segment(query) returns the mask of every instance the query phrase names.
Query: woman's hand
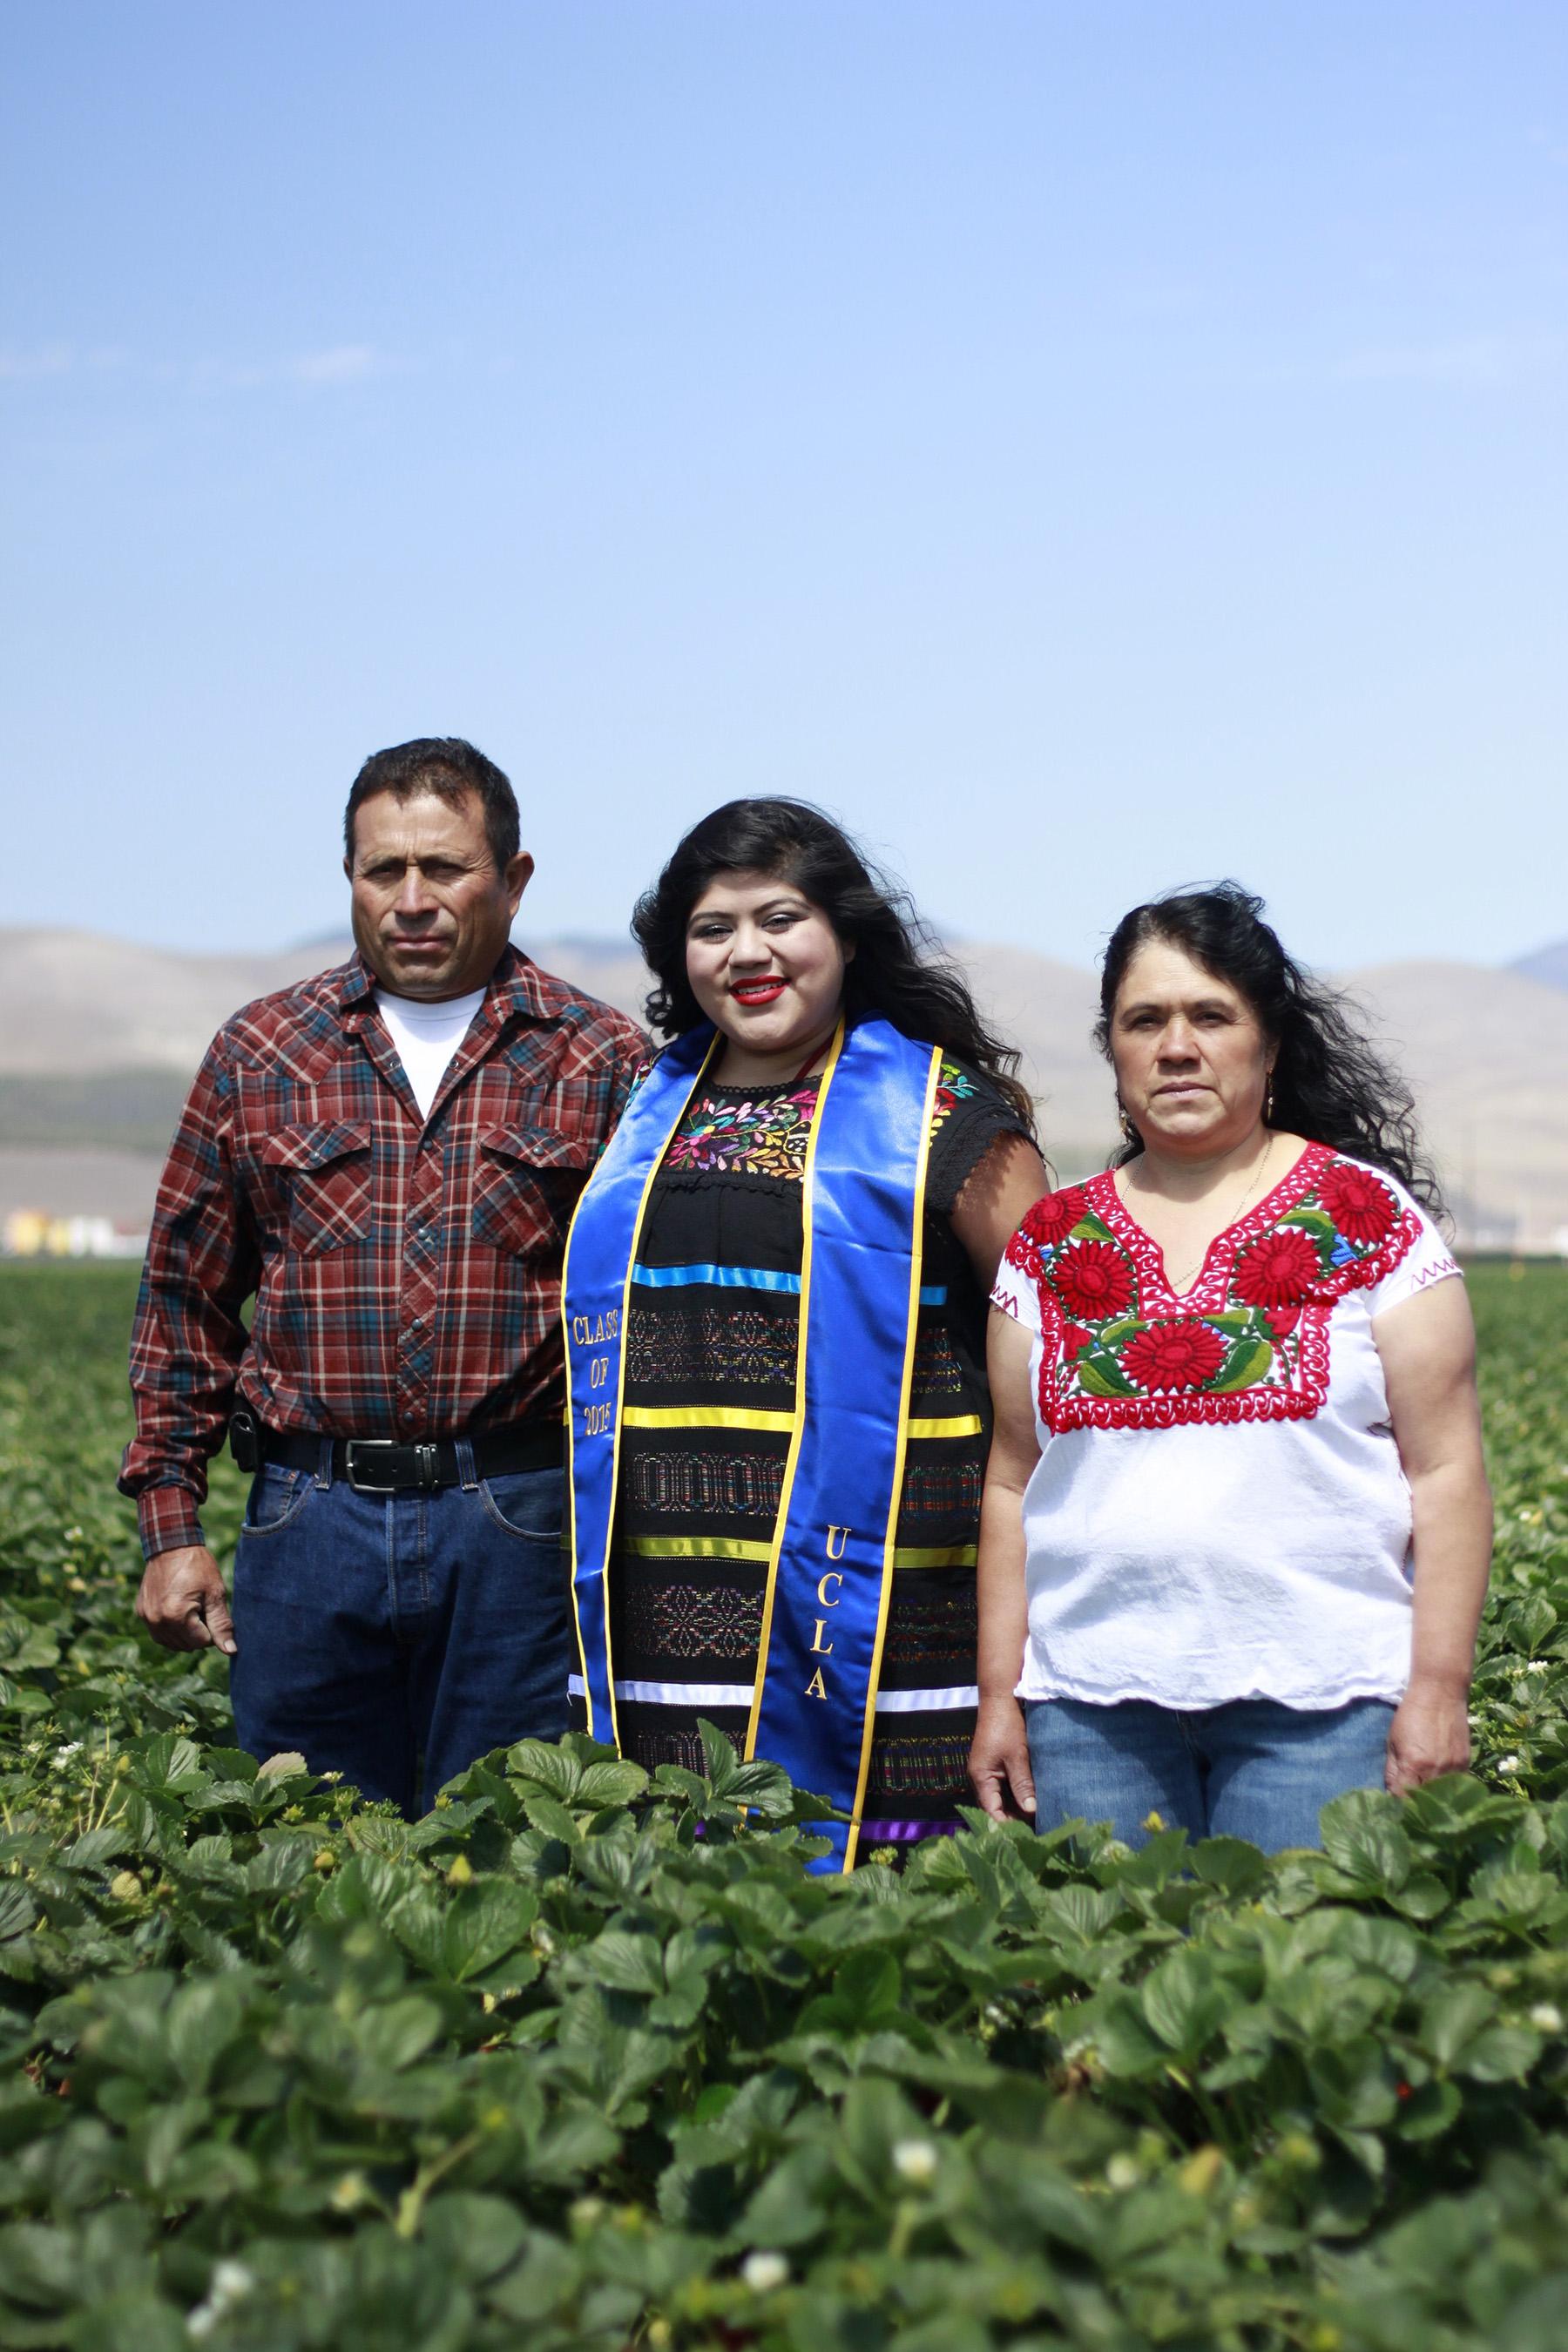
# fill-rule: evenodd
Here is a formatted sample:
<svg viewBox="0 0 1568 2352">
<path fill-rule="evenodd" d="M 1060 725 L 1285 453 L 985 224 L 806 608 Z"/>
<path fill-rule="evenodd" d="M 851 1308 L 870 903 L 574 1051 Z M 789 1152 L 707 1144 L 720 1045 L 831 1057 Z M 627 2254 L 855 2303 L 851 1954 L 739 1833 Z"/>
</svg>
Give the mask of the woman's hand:
<svg viewBox="0 0 1568 2352">
<path fill-rule="evenodd" d="M 968 1770 L 984 1811 L 997 1821 L 1007 1819 L 1006 1796 L 1026 1817 L 1035 1814 L 1036 1799 L 1022 1711 L 1015 1694 L 1022 1672 L 1027 1638 L 1023 1497 L 1039 1456 L 1030 1381 L 1031 1336 L 1006 1314 L 991 1309 L 986 1357 L 994 1422 L 982 1505 L 978 1567 L 977 1721 Z"/>
<path fill-rule="evenodd" d="M 1388 1737 L 1384 1783 L 1391 1793 L 1403 1797 L 1424 1782 L 1445 1773 L 1466 1770 L 1470 1763 L 1471 1745 L 1468 1716 L 1468 1689 L 1430 1680 L 1412 1681 L 1395 1714 Z"/>
<path fill-rule="evenodd" d="M 997 1822 L 1008 1819 L 1007 1799 L 1010 1794 L 1016 1811 L 1031 1818 L 1036 1811 L 1036 1797 L 1022 1708 L 1011 1694 L 981 1701 L 968 1765 L 969 1775 L 984 1811 Z"/>
<path fill-rule="evenodd" d="M 1412 1495 L 1414 1577 L 1411 1678 L 1390 1730 L 1385 1764 L 1386 1788 L 1400 1796 L 1443 1772 L 1466 1770 L 1470 1759 L 1468 1700 L 1476 1632 L 1487 1587 L 1492 1532 L 1492 1507 L 1482 1459 L 1473 1327 L 1462 1281 L 1447 1277 L 1375 1318 L 1372 1333 L 1383 1364 L 1392 1426 Z"/>
</svg>

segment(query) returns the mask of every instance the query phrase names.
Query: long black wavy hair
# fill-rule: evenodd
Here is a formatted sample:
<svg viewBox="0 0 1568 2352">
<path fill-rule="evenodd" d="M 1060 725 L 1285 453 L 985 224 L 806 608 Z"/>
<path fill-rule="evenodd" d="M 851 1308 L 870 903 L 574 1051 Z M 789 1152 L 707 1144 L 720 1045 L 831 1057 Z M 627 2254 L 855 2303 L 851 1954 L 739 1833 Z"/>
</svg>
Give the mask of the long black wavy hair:
<svg viewBox="0 0 1568 2352">
<path fill-rule="evenodd" d="M 845 1010 L 847 1022 L 878 1013 L 910 1039 L 952 1053 L 990 1076 L 1033 1129 L 1033 1103 L 1016 1076 L 1020 1057 L 983 1020 L 962 972 L 942 955 L 907 896 L 877 874 L 843 830 L 816 806 L 789 797 L 769 796 L 731 801 L 686 833 L 653 887 L 638 900 L 631 929 L 658 984 L 646 1002 L 647 1019 L 668 1037 L 687 1032 L 704 1017 L 687 977 L 686 933 L 692 908 L 720 875 L 752 871 L 789 882 L 825 914 L 840 941 L 857 950 L 846 971 Z"/>
<path fill-rule="evenodd" d="M 1232 983 L 1247 1001 L 1276 1051 L 1270 1124 L 1385 1170 L 1434 1213 L 1442 1213 L 1441 1192 L 1421 1142 L 1410 1091 L 1369 1038 L 1348 1001 L 1319 982 L 1288 955 L 1274 929 L 1262 919 L 1263 900 L 1228 879 L 1205 888 L 1173 893 L 1131 909 L 1116 926 L 1105 952 L 1095 1043 L 1110 1060 L 1110 1027 L 1116 999 L 1132 956 L 1148 941 L 1177 945 L 1207 971 Z M 1125 1165 L 1143 1150 L 1141 1139 L 1126 1141 L 1115 1164 Z"/>
</svg>

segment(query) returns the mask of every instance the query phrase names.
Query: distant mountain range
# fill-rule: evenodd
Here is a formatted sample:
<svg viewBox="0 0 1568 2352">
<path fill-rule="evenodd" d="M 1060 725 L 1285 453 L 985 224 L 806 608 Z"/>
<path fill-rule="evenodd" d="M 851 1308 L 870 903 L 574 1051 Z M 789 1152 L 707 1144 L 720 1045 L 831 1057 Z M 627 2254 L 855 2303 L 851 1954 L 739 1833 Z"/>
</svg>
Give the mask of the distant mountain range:
<svg viewBox="0 0 1568 2352">
<path fill-rule="evenodd" d="M 1568 939 L 1546 946 L 1513 961 L 1508 969 L 1523 976 L 1563 990 L 1568 990 Z"/>
<path fill-rule="evenodd" d="M 270 956 L 190 957 L 81 931 L 0 928 L 0 1216 L 16 1205 L 136 1218 L 150 1205 L 158 1163 L 190 1078 L 214 1032 L 238 1005 L 342 960 L 350 942 L 329 937 Z M 1568 941 L 1522 959 L 1507 971 L 1438 961 L 1391 964 L 1343 977 L 1413 1086 L 1463 1241 L 1471 1246 L 1548 1248 L 1568 1231 Z M 1110 1073 L 1089 1042 L 1096 1009 L 1096 979 L 1087 971 L 1011 948 L 967 944 L 954 950 L 996 1025 L 1020 1047 L 1048 1157 L 1064 1179 L 1103 1165 L 1116 1136 Z M 641 1019 L 649 978 L 628 941 L 577 937 L 523 944 L 547 970 Z"/>
</svg>

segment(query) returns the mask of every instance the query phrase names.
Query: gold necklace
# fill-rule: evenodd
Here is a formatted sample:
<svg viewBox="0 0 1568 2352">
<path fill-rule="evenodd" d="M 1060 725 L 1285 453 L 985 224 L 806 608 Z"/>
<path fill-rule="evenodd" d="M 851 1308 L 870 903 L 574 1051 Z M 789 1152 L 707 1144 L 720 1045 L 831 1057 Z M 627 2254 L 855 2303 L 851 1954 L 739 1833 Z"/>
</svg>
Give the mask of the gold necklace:
<svg viewBox="0 0 1568 2352">
<path fill-rule="evenodd" d="M 1271 1156 L 1274 1138 L 1271 1133 L 1253 1180 L 1234 1213 L 1219 1230 L 1222 1234 L 1239 1223 L 1258 1188 Z M 1219 1237 L 1215 1234 L 1189 1267 L 1184 1268 L 1180 1277 L 1173 1276 L 1166 1268 L 1167 1286 L 1174 1295 L 1184 1297 L 1189 1286 L 1205 1264 L 1215 1239 Z"/>
</svg>

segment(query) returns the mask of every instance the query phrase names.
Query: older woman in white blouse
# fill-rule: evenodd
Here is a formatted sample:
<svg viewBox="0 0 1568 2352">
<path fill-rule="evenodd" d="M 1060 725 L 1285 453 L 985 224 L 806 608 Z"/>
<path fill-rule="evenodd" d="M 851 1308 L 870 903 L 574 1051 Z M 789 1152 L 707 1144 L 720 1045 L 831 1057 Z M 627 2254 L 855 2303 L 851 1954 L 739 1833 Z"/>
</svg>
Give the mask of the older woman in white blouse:
<svg viewBox="0 0 1568 2352">
<path fill-rule="evenodd" d="M 1288 959 L 1254 898 L 1226 884 L 1135 908 L 1116 929 L 1106 959 L 1100 1036 L 1114 1065 L 1127 1146 L 1115 1170 L 1038 1202 L 1009 1247 L 994 1294 L 989 1363 L 995 1417 L 979 1551 L 980 1708 L 970 1770 L 983 1805 L 999 1818 L 1011 1801 L 1043 1830 L 1080 1815 L 1136 1845 L 1158 1825 L 1245 1838 L 1268 1851 L 1317 1843 L 1321 1806 L 1352 1787 L 1408 1788 L 1468 1763 L 1468 1693 L 1492 1531 L 1475 1384 L 1473 1331 L 1462 1279 L 1423 1202 L 1406 1099 L 1334 1001 Z"/>
</svg>

